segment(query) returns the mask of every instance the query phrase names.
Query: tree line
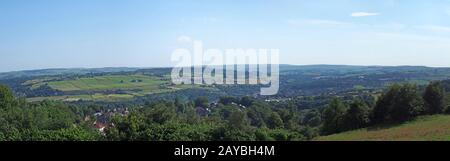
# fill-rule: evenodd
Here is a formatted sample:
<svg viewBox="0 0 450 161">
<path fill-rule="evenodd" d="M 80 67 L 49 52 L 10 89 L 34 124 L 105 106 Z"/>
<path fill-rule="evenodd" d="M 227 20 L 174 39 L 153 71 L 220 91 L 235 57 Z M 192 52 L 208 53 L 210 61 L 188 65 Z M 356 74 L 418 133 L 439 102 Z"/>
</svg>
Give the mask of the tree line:
<svg viewBox="0 0 450 161">
<path fill-rule="evenodd" d="M 275 109 L 262 101 L 258 101 L 250 97 L 237 98 L 226 96 L 219 99 L 218 103 L 210 103 L 207 97 L 199 97 L 192 102 L 182 103 L 178 99 L 173 102 L 165 102 L 155 103 L 146 108 L 137 109 L 124 117 L 118 116 L 113 118 L 112 124 L 116 125 L 106 131 L 106 139 L 111 140 L 128 141 L 141 140 L 164 141 L 291 141 L 306 140 L 314 137 L 313 130 L 299 124 L 300 118 L 300 113 L 293 108 Z M 208 115 L 201 115 L 199 110 L 208 110 Z"/>
<path fill-rule="evenodd" d="M 83 115 L 91 112 L 86 108 L 72 106 L 61 102 L 47 101 L 32 103 L 27 102 L 23 99 L 17 99 L 9 88 L 3 85 L 0 85 L 0 141 L 57 141 L 98 140 L 103 136 L 90 126 L 91 122 L 83 120 Z"/>
<path fill-rule="evenodd" d="M 390 86 L 387 91 L 382 93 L 377 99 L 375 104 L 371 107 L 365 102 L 362 100 L 355 100 L 349 103 L 345 103 L 338 98 L 334 98 L 322 112 L 323 122 L 321 129 L 321 134 L 326 135 L 377 125 L 402 123 L 403 122 L 408 121 L 422 115 L 432 115 L 437 114 L 450 113 L 450 108 L 446 106 L 446 94 L 442 82 L 436 81 L 430 83 L 422 93 L 417 86 L 412 84 L 395 84 Z"/>
</svg>

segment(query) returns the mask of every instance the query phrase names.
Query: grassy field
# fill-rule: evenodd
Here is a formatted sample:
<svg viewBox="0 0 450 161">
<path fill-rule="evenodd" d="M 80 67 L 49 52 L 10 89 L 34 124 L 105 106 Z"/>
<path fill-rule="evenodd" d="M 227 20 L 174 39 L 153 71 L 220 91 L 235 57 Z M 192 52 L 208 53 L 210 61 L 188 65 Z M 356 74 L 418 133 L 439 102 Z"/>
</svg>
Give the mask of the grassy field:
<svg viewBox="0 0 450 161">
<path fill-rule="evenodd" d="M 323 141 L 450 141 L 450 116 L 438 115 L 434 116 L 424 116 L 412 121 L 403 124 L 395 125 L 388 127 L 367 128 L 359 130 L 347 132 L 342 133 L 333 135 L 320 137 L 314 140 Z"/>
<path fill-rule="evenodd" d="M 52 88 L 63 91 L 75 91 L 98 90 L 118 90 L 116 89 L 129 90 L 139 89 L 141 90 L 152 91 L 158 89 L 161 84 L 166 82 L 161 80 L 156 77 L 147 76 L 143 75 L 109 75 L 107 76 L 101 76 L 89 78 L 82 78 L 74 80 L 59 81 L 49 82 L 48 85 Z"/>
<path fill-rule="evenodd" d="M 68 101 L 88 100 L 91 101 L 120 101 L 133 98 L 137 96 L 142 96 L 149 94 L 161 93 L 196 87 L 192 85 L 181 85 L 169 86 L 170 82 L 164 78 L 154 76 L 140 75 L 107 75 L 103 76 L 86 77 L 69 80 L 58 81 L 54 81 L 50 78 L 42 79 L 37 79 L 28 81 L 23 84 L 29 86 L 33 89 L 43 85 L 47 85 L 52 88 L 60 91 L 69 92 L 90 92 L 96 94 L 89 94 L 69 95 L 45 97 L 40 97 L 28 98 L 29 101 L 38 101 L 46 99 Z M 115 90 L 120 90 L 126 93 L 116 94 L 109 94 L 104 91 L 112 91 Z"/>
</svg>

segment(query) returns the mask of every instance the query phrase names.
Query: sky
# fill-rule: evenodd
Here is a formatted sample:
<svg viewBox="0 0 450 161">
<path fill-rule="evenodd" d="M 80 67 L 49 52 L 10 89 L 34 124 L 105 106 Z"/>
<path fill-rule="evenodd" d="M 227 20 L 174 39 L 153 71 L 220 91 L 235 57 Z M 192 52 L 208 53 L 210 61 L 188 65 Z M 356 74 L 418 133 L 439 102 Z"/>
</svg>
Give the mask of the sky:
<svg viewBox="0 0 450 161">
<path fill-rule="evenodd" d="M 171 53 L 178 48 L 186 48 L 194 39 L 203 42 L 205 48 L 227 49 L 232 48 L 260 48 L 280 50 L 280 63 L 300 65 L 319 64 L 370 65 L 418 65 L 438 67 L 450 67 L 450 0 L 289 0 L 115 0 L 1 0 L 0 5 L 0 72 L 48 68 L 97 67 L 159 67 L 176 65 L 171 60 Z"/>
</svg>

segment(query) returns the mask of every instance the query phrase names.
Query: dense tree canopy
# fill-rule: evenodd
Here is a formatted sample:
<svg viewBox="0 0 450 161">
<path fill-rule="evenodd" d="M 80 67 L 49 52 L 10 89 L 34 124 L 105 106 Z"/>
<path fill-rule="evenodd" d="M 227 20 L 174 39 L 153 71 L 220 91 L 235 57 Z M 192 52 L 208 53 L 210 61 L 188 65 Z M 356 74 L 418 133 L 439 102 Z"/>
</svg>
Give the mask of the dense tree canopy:
<svg viewBox="0 0 450 161">
<path fill-rule="evenodd" d="M 12 92 L 10 88 L 4 85 L 1 85 L 0 83 L 0 108 L 5 108 L 11 106 L 12 102 L 13 104 L 14 97 Z"/>
<path fill-rule="evenodd" d="M 369 122 L 369 109 L 368 105 L 364 102 L 358 99 L 359 100 L 354 100 L 350 105 L 344 117 L 344 123 L 343 128 L 346 130 L 352 130 L 362 128 L 367 126 Z"/>
<path fill-rule="evenodd" d="M 28 141 L 43 141 L 50 140 L 61 141 L 68 140 L 66 141 L 87 140 L 102 140 L 102 136 L 98 131 L 91 128 L 87 123 L 88 122 L 82 123 L 78 122 L 84 117 L 75 113 L 74 110 L 79 109 L 60 102 L 49 101 L 45 101 L 34 103 L 28 103 L 20 99 L 15 99 L 11 91 L 7 88 L 3 86 L 0 86 L 1 94 L 0 102 L 2 103 L 2 108 L 0 108 L 0 140 L 4 140 L 15 141 L 19 140 Z"/>
<path fill-rule="evenodd" d="M 429 114 L 436 114 L 443 113 L 443 112 L 445 109 L 445 92 L 444 88 L 441 83 L 442 82 L 431 82 L 426 88 L 425 92 L 424 93 L 423 98 L 425 102 L 425 112 Z"/>
<path fill-rule="evenodd" d="M 363 101 L 358 99 L 349 104 L 349 107 L 344 103 L 338 99 L 333 99 L 322 113 L 323 120 L 322 127 L 322 134 L 331 134 L 356 129 L 363 128 L 372 125 L 399 123 L 410 120 L 420 115 L 429 114 L 436 114 L 443 113 L 446 104 L 445 99 L 445 91 L 440 83 L 436 82 L 432 82 L 426 88 L 422 98 L 416 85 L 408 84 L 395 84 L 389 87 L 387 91 L 382 93 L 378 98 L 373 108 L 371 108 Z"/>
<path fill-rule="evenodd" d="M 323 134 L 328 134 L 337 133 L 343 131 L 342 125 L 343 127 L 345 113 L 347 109 L 346 105 L 339 99 L 338 98 L 334 98 L 330 103 L 323 113 L 323 123 L 322 130 Z"/>
</svg>

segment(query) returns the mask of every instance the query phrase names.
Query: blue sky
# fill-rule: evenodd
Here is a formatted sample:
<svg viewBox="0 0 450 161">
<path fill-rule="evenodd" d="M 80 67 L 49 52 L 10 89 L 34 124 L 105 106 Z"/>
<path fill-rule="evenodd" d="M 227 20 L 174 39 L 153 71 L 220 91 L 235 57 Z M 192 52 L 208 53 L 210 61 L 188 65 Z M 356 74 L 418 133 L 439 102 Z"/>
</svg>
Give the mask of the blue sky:
<svg viewBox="0 0 450 161">
<path fill-rule="evenodd" d="M 6 71 L 30 69 L 72 67 L 108 67 L 121 66 L 140 67 L 171 66 L 175 64 L 169 60 L 174 49 L 186 46 L 185 38 L 203 41 L 205 48 L 280 48 L 280 63 L 289 64 L 337 64 L 360 65 L 407 65 L 450 66 L 450 0 L 289 0 L 117 0 L 1 0 L 0 5 L 0 71 Z"/>
</svg>

